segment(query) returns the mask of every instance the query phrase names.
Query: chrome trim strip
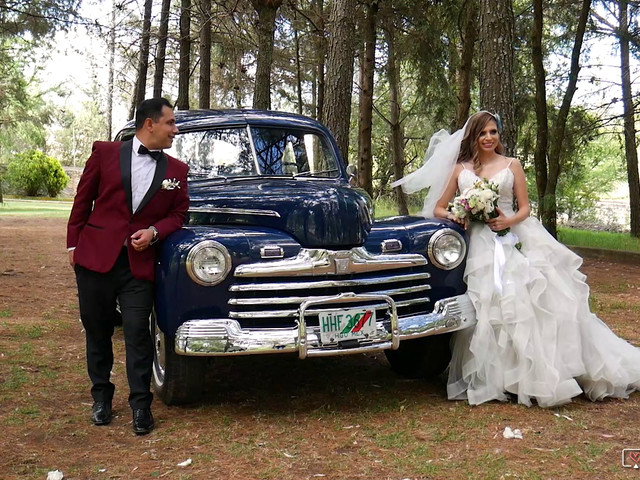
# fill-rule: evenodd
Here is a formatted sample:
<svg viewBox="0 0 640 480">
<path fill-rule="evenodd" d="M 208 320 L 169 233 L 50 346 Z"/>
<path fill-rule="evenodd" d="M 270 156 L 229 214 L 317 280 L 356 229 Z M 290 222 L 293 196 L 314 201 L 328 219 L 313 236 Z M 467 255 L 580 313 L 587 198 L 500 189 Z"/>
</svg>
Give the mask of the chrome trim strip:
<svg viewBox="0 0 640 480">
<path fill-rule="evenodd" d="M 457 296 L 443 299 L 436 302 L 432 313 L 406 317 L 399 319 L 399 327 L 401 330 L 401 339 L 414 338 L 463 329 L 476 324 L 476 318 L 475 309 L 471 300 L 467 294 Z M 424 328 L 427 323 L 430 326 L 426 334 Z"/>
<path fill-rule="evenodd" d="M 292 304 L 299 304 L 310 299 L 309 296 L 302 297 L 298 296 L 294 296 L 290 297 L 253 298 L 233 298 L 228 301 L 228 305 L 269 305 Z M 367 292 L 368 294 L 385 295 L 400 295 L 431 290 L 431 285 L 420 285 L 408 287 L 378 291 Z M 325 298 L 324 296 L 316 298 Z"/>
<path fill-rule="evenodd" d="M 206 213 L 245 215 L 280 217 L 280 214 L 276 211 L 270 210 L 250 209 L 219 207 L 193 206 L 189 207 L 189 212 Z"/>
<path fill-rule="evenodd" d="M 392 348 L 388 342 L 358 347 L 358 349 L 341 349 L 334 347 L 322 346 L 319 341 L 318 327 L 276 329 L 242 329 L 238 321 L 230 319 L 194 319 L 186 322 L 177 329 L 175 340 L 175 353 L 186 355 L 215 356 L 244 355 L 274 353 L 301 352 L 303 342 L 308 356 L 330 356 L 381 350 Z M 397 319 L 398 341 L 455 331 L 472 326 L 476 323 L 475 310 L 467 294 L 441 300 L 436 303 L 432 313 Z M 384 328 L 384 322 L 379 322 L 378 328 Z"/>
<path fill-rule="evenodd" d="M 302 282 L 261 283 L 251 284 L 238 284 L 232 285 L 229 289 L 230 292 L 250 292 L 255 291 L 308 289 L 319 288 L 342 287 L 350 287 L 383 283 L 391 283 L 427 279 L 431 276 L 428 272 L 420 273 L 382 277 L 374 277 L 358 279 L 344 280 L 325 280 Z"/>
<path fill-rule="evenodd" d="M 342 275 L 358 273 L 365 273 L 427 265 L 428 261 L 422 254 L 409 254 L 377 255 L 369 253 L 364 247 L 357 247 L 350 250 L 337 251 L 322 249 L 301 249 L 296 257 L 284 259 L 276 262 L 246 264 L 238 266 L 233 274 L 237 277 L 265 277 L 303 275 Z"/>
<path fill-rule="evenodd" d="M 288 309 L 284 310 L 274 310 L 247 312 L 241 312 L 229 311 L 229 317 L 235 319 L 249 319 L 264 318 L 268 319 L 279 318 L 290 318 L 295 317 L 299 314 L 297 309 Z M 430 302 L 430 297 L 423 297 L 419 299 L 413 299 L 401 301 L 395 301 L 395 305 L 400 308 Z M 336 309 L 334 307 L 329 309 L 313 309 L 309 310 L 309 313 L 318 314 L 325 313 Z M 378 303 L 376 304 L 368 304 L 367 308 L 373 308 L 377 310 L 385 307 L 385 304 Z M 328 298 L 336 298 L 335 297 L 319 297 L 319 299 L 324 301 Z M 362 295 L 370 295 L 368 293 Z"/>
</svg>

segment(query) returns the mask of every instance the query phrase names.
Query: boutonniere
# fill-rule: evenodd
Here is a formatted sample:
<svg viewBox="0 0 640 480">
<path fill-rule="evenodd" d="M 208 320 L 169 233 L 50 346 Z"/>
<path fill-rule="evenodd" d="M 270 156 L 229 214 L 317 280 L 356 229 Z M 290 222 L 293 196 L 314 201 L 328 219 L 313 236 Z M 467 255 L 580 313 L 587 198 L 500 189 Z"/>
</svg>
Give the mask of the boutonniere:
<svg viewBox="0 0 640 480">
<path fill-rule="evenodd" d="M 167 190 L 180 189 L 180 181 L 174 178 L 172 179 L 164 179 L 162 183 L 161 188 Z"/>
</svg>

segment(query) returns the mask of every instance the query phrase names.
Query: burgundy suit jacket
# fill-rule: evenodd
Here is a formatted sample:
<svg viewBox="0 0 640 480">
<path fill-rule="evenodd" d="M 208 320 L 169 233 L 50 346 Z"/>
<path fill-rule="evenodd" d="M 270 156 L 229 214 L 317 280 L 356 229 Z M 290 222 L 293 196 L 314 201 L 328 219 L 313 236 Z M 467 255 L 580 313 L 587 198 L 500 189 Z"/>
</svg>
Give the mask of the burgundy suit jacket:
<svg viewBox="0 0 640 480">
<path fill-rule="evenodd" d="M 74 261 L 85 268 L 101 273 L 108 272 L 114 265 L 126 241 L 131 272 L 135 278 L 154 281 L 154 267 L 157 243 L 142 251 L 134 250 L 130 242 L 130 236 L 137 231 L 153 225 L 158 230 L 158 239 L 162 240 L 183 225 L 189 202 L 187 187 L 188 166 L 182 162 L 165 154 L 157 164 L 155 174 L 150 187 L 136 212 L 132 214 L 131 171 L 132 140 L 124 142 L 95 142 L 79 183 L 67 227 L 67 248 L 75 247 Z M 168 183 L 177 184 L 173 189 Z"/>
</svg>

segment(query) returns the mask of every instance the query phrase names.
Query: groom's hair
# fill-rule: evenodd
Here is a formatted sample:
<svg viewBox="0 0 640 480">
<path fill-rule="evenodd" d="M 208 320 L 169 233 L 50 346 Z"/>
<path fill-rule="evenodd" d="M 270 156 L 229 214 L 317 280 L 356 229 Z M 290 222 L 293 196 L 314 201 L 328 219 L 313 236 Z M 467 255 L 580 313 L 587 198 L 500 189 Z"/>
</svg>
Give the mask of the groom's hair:
<svg viewBox="0 0 640 480">
<path fill-rule="evenodd" d="M 142 101 L 136 110 L 135 121 L 135 127 L 137 131 L 144 125 L 144 121 L 149 117 L 154 123 L 158 121 L 162 115 L 162 110 L 164 106 L 174 109 L 173 105 L 165 98 L 152 98 Z"/>
</svg>

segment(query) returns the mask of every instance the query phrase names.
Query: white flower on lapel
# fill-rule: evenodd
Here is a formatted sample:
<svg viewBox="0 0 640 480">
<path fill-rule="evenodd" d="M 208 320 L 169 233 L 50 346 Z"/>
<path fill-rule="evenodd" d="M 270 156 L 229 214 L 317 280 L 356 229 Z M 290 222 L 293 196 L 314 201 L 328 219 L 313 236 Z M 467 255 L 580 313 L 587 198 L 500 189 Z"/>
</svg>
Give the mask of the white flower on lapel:
<svg viewBox="0 0 640 480">
<path fill-rule="evenodd" d="M 171 179 L 164 179 L 162 183 L 161 188 L 167 190 L 172 190 L 177 188 L 180 189 L 180 181 L 175 178 Z"/>
</svg>

